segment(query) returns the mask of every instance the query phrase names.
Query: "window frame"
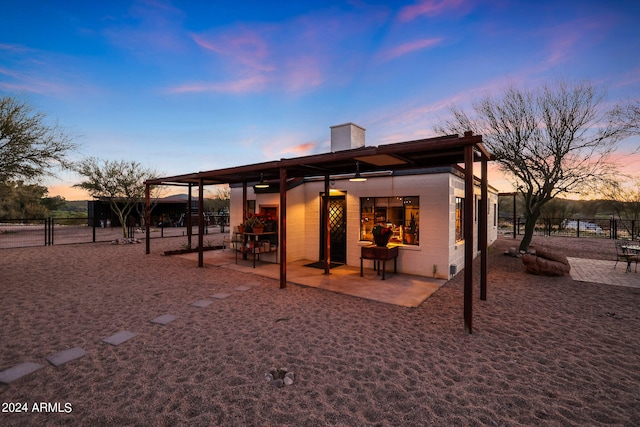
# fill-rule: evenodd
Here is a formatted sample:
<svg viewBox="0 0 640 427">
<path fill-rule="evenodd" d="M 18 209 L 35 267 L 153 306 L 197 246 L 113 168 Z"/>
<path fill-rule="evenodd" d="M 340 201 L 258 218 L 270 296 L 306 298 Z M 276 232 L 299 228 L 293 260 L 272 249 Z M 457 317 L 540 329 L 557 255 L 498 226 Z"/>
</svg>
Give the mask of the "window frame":
<svg viewBox="0 0 640 427">
<path fill-rule="evenodd" d="M 360 241 L 373 241 L 373 235 L 370 233 L 374 225 L 381 223 L 387 224 L 391 223 L 394 233 L 390 243 L 401 245 L 412 246 L 418 246 L 420 239 L 420 228 L 419 224 L 420 208 L 420 196 L 384 196 L 382 197 L 360 197 L 360 226 L 359 235 Z M 408 235 L 407 230 L 411 221 L 411 213 L 414 217 L 416 230 L 413 238 Z"/>
</svg>

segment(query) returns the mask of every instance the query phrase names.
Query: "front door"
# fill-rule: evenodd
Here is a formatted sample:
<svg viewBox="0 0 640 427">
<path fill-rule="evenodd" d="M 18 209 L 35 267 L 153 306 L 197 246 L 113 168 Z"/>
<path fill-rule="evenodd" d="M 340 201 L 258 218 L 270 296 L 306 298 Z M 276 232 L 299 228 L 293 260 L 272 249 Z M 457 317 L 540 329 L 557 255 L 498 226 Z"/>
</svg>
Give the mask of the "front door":
<svg viewBox="0 0 640 427">
<path fill-rule="evenodd" d="M 330 196 L 329 207 L 330 243 L 330 256 L 331 262 L 342 263 L 346 263 L 346 199 L 344 195 L 339 196 Z M 324 245 L 326 229 L 325 224 L 324 212 L 322 208 L 322 196 L 320 199 L 321 220 L 320 225 L 320 260 L 324 260 Z"/>
</svg>

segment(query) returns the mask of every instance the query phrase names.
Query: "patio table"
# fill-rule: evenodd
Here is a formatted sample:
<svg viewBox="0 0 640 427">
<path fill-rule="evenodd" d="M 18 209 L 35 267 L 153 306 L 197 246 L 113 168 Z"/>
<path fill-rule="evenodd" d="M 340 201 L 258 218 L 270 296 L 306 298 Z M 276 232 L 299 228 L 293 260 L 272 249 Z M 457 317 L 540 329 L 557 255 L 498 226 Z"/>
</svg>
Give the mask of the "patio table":
<svg viewBox="0 0 640 427">
<path fill-rule="evenodd" d="M 363 259 L 374 260 L 374 270 L 376 270 L 378 275 L 380 275 L 379 263 L 382 262 L 382 280 L 385 280 L 386 261 L 392 259 L 394 260 L 394 273 L 398 272 L 397 271 L 398 246 L 390 247 L 381 247 L 373 245 L 372 246 L 361 247 L 360 268 L 360 276 L 363 277 Z"/>
</svg>

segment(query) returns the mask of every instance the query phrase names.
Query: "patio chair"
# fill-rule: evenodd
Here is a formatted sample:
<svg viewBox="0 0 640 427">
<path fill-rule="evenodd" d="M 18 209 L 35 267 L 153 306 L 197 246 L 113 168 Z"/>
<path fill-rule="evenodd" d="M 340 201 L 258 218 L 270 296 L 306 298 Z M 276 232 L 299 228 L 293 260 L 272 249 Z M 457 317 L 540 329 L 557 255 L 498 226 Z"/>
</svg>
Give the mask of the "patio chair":
<svg viewBox="0 0 640 427">
<path fill-rule="evenodd" d="M 626 244 L 632 243 L 631 242 L 617 241 L 615 242 L 616 250 L 616 264 L 614 265 L 614 269 L 619 261 L 624 261 L 626 264 L 626 272 L 630 272 L 630 268 L 631 262 L 635 262 L 635 272 L 637 272 L 637 265 L 640 258 L 640 254 L 634 251 L 633 253 L 626 248 Z"/>
</svg>

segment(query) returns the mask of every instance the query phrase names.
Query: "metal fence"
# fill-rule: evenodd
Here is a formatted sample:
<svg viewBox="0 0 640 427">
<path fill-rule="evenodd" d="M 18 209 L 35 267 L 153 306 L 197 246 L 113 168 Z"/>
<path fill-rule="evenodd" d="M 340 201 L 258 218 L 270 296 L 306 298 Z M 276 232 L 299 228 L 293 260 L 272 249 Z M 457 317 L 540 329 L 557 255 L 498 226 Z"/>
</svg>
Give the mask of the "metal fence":
<svg viewBox="0 0 640 427">
<path fill-rule="evenodd" d="M 104 221 L 101 225 L 97 220 L 95 225 L 91 226 L 92 220 L 86 218 L 54 218 L 32 219 L 6 219 L 0 220 L 0 249 L 35 246 L 43 246 L 65 244 L 101 242 L 108 242 L 117 240 L 124 237 L 122 228 L 118 226 L 108 226 Z M 150 228 L 150 237 L 155 238 L 187 236 L 187 227 L 166 227 L 160 226 Z M 139 227 L 127 227 L 127 237 L 146 238 L 145 230 Z M 214 230 L 224 233 L 224 226 L 210 225 L 205 227 L 205 235 Z M 192 226 L 192 234 L 197 235 L 197 226 Z"/>
<path fill-rule="evenodd" d="M 593 238 L 622 239 L 629 239 L 640 238 L 640 221 L 633 220 L 611 219 L 574 219 L 552 218 L 541 218 L 536 222 L 534 235 L 547 236 L 578 237 Z M 499 228 L 502 234 L 516 235 L 521 235 L 524 231 L 525 221 L 519 218 L 514 221 L 513 218 L 501 218 Z"/>
</svg>

